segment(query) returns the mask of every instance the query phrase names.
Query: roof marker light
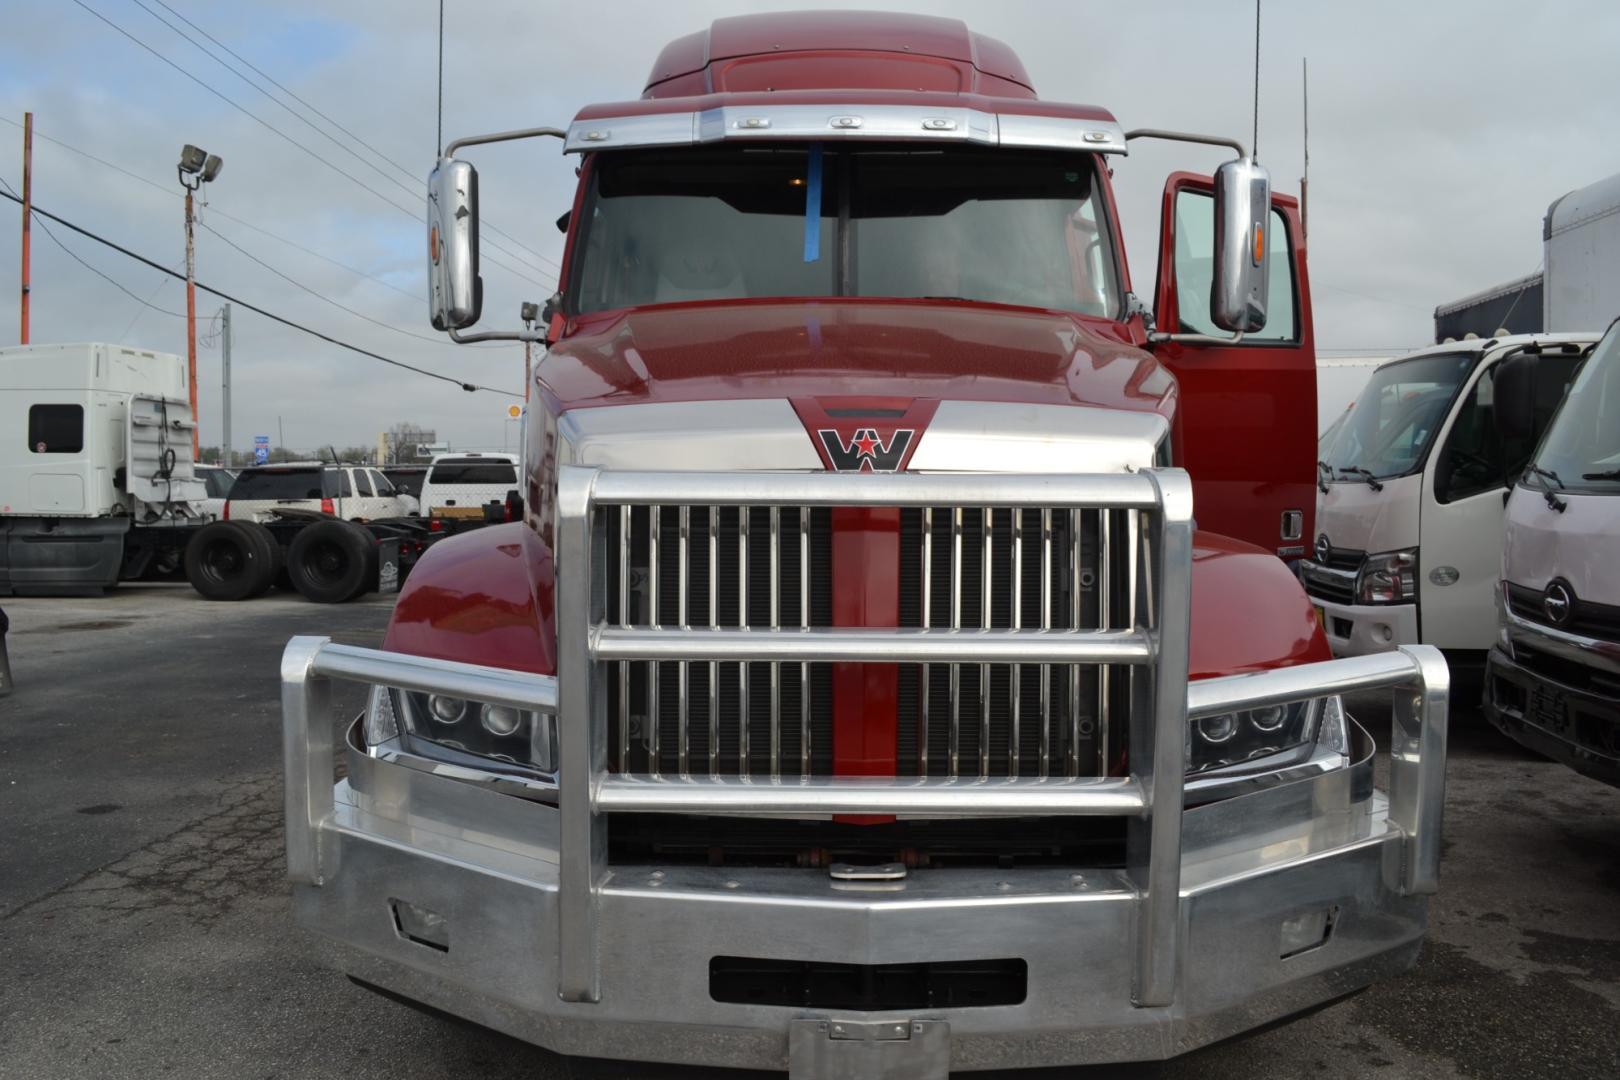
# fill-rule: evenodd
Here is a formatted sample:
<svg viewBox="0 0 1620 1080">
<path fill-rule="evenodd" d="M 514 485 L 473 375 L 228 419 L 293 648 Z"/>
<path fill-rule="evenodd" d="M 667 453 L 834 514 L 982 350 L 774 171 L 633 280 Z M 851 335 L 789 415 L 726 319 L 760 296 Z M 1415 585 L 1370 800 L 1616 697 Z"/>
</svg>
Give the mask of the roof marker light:
<svg viewBox="0 0 1620 1080">
<path fill-rule="evenodd" d="M 582 138 L 586 141 L 598 142 L 605 141 L 609 138 L 610 132 L 605 129 L 589 130 L 583 134 Z"/>
<path fill-rule="evenodd" d="M 863 119 L 858 116 L 835 116 L 830 119 L 830 126 L 839 129 L 853 129 L 860 128 L 863 123 Z"/>
<path fill-rule="evenodd" d="M 956 121 L 948 118 L 925 118 L 922 122 L 922 129 L 932 131 L 949 131 L 956 130 L 957 126 Z"/>
<path fill-rule="evenodd" d="M 763 129 L 771 127 L 769 118 L 763 117 L 746 117 L 737 121 L 737 127 L 743 129 Z"/>
<path fill-rule="evenodd" d="M 1082 135 L 1083 142 L 1097 144 L 1110 142 L 1110 137 L 1109 133 L 1102 131 L 1088 131 Z"/>
</svg>

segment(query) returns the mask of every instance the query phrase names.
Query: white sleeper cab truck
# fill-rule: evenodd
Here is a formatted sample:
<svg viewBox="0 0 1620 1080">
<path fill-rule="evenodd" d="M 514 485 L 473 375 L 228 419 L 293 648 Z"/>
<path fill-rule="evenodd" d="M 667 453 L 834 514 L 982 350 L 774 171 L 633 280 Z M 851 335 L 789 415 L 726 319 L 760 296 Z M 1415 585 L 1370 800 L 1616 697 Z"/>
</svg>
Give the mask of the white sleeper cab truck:
<svg viewBox="0 0 1620 1080">
<path fill-rule="evenodd" d="M 60 344 L 0 348 L 0 595 L 96 593 L 124 579 L 143 576 L 153 565 L 177 567 L 186 542 L 201 519 L 197 504 L 208 493 L 193 469 L 191 414 L 185 367 L 178 356 L 108 344 Z"/>
<path fill-rule="evenodd" d="M 1582 367 L 1565 402 L 1508 500 L 1500 605 L 1500 629 L 1487 668 L 1485 703 L 1487 719 L 1510 737 L 1589 776 L 1620 787 L 1620 539 L 1620 324 L 1615 324 Z M 1500 421 L 1515 434 L 1527 430 L 1532 420 L 1523 407 L 1505 407 Z M 1504 388 L 1530 381 L 1516 364 L 1502 374 Z"/>
<path fill-rule="evenodd" d="M 1358 655 L 1422 643 L 1440 647 L 1452 662 L 1477 671 L 1495 636 L 1495 597 L 1499 578 L 1505 492 L 1525 466 L 1540 434 L 1545 431 L 1579 362 L 1597 335 L 1551 334 L 1446 343 L 1385 364 L 1375 372 L 1329 442 L 1318 465 L 1317 538 L 1299 571 L 1336 656 Z M 1494 420 L 1504 392 L 1498 377 L 1504 363 L 1514 363 L 1525 413 L 1523 429 L 1507 436 Z"/>
</svg>

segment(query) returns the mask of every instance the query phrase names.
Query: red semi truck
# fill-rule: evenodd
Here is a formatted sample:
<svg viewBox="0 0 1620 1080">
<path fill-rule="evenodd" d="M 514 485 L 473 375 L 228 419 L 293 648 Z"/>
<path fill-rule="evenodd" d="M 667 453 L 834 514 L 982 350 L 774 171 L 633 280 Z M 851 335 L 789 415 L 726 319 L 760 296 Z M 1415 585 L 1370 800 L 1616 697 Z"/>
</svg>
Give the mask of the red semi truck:
<svg viewBox="0 0 1620 1080">
<path fill-rule="evenodd" d="M 1122 129 L 1106 110 L 1040 100 L 1013 51 L 951 19 L 866 12 L 730 17 L 664 48 L 639 100 L 584 108 L 570 126 L 463 139 L 446 148 L 429 183 L 433 323 L 459 341 L 531 334 L 464 331 L 479 319 L 477 176 L 460 148 L 527 137 L 557 137 L 579 165 L 561 281 L 544 318 L 525 452 L 525 520 L 444 541 L 426 554 L 402 592 L 381 651 L 295 637 L 283 657 L 288 859 L 298 923 L 325 936 L 355 981 L 570 1054 L 787 1069 L 796 1077 L 935 1077 L 956 1070 L 1165 1058 L 1355 991 L 1414 963 L 1437 881 L 1447 705 L 1446 666 L 1428 647 L 1335 661 L 1285 558 L 1311 533 L 1315 408 L 1310 302 L 1298 211 L 1235 140 Z M 1237 155 L 1210 177 L 1176 172 L 1165 185 L 1154 305 L 1134 296 L 1111 187 L 1115 163 L 1138 136 L 1231 146 Z M 1373 738 L 1344 711 L 1341 694 L 1390 689 L 1393 749 L 1387 792 L 1373 789 Z M 347 775 L 333 784 L 332 681 L 368 685 L 365 712 L 337 734 Z"/>
</svg>

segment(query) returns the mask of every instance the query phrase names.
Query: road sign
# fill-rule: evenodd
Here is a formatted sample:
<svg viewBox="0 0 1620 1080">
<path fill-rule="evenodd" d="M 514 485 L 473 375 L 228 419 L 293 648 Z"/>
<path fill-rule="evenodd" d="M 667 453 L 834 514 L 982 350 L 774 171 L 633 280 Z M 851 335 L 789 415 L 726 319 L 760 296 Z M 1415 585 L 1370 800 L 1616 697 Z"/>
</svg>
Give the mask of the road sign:
<svg viewBox="0 0 1620 1080">
<path fill-rule="evenodd" d="M 254 440 L 254 462 L 258 465 L 267 464 L 270 450 L 270 440 L 268 435 L 255 435 Z"/>
</svg>

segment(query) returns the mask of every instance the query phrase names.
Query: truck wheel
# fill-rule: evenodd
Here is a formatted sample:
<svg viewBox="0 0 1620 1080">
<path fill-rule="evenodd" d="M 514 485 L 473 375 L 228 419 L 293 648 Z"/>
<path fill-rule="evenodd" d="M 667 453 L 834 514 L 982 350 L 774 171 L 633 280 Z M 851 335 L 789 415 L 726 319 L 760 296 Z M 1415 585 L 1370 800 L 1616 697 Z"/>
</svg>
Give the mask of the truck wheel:
<svg viewBox="0 0 1620 1080">
<path fill-rule="evenodd" d="M 363 593 L 370 584 L 374 572 L 375 546 L 369 531 L 345 521 L 333 520 L 313 523 L 296 534 L 288 552 L 287 568 L 295 589 L 309 600 L 322 603 L 344 603 Z"/>
<path fill-rule="evenodd" d="M 233 601 L 245 599 L 258 594 L 273 573 L 268 556 L 253 534 L 241 527 L 243 523 L 219 521 L 203 526 L 187 545 L 184 558 L 186 577 L 199 594 L 210 600 Z"/>
<path fill-rule="evenodd" d="M 273 533 L 263 525 L 252 521 L 236 522 L 254 547 L 262 572 L 256 580 L 250 596 L 257 597 L 268 591 L 282 571 L 284 560 L 284 554 Z"/>
</svg>

